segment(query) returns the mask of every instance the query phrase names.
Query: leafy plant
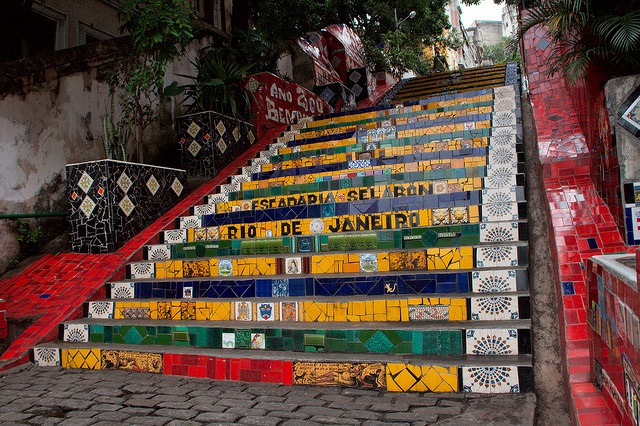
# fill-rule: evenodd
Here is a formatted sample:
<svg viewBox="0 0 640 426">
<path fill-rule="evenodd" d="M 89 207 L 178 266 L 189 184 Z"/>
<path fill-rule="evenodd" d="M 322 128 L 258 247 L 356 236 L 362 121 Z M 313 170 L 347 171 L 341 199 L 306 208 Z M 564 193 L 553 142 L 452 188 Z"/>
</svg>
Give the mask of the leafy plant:
<svg viewBox="0 0 640 426">
<path fill-rule="evenodd" d="M 115 120 L 114 92 L 110 93 L 110 110 L 106 111 L 103 120 L 103 129 L 104 135 L 100 137 L 107 157 L 111 159 L 123 161 L 127 160 L 127 147 L 131 134 L 131 129 L 123 119 Z"/>
<path fill-rule="evenodd" d="M 180 75 L 192 79 L 192 83 L 181 87 L 184 91 L 189 112 L 200 110 L 211 110 L 237 118 L 247 118 L 250 112 L 250 98 L 248 93 L 244 88 L 244 78 L 252 68 L 252 65 L 242 65 L 224 57 L 221 51 L 210 48 L 205 48 L 199 57 L 192 62 L 197 72 L 196 76 Z"/>
<path fill-rule="evenodd" d="M 503 63 L 509 61 L 513 61 L 520 62 L 520 56 L 517 49 L 515 51 L 511 46 L 511 42 L 509 37 L 503 37 L 501 41 L 497 43 L 484 46 L 483 54 L 484 58 L 491 58 L 493 61 L 493 63 Z"/>
<path fill-rule="evenodd" d="M 36 252 L 38 243 L 42 234 L 42 230 L 40 226 L 32 228 L 29 220 L 25 218 L 21 218 L 16 220 L 16 240 L 19 244 L 22 252 L 28 254 Z"/>
<path fill-rule="evenodd" d="M 164 77 L 166 69 L 173 60 L 184 53 L 186 45 L 193 37 L 192 21 L 195 17 L 187 0 L 124 0 L 119 11 L 119 18 L 121 23 L 120 32 L 130 34 L 132 49 L 131 55 L 119 58 L 116 72 L 112 75 L 111 86 L 113 92 L 118 87 L 123 94 L 122 105 L 122 116 L 118 123 L 135 131 L 134 136 L 137 160 L 143 161 L 142 144 L 145 129 L 159 118 L 158 106 L 165 95 L 169 94 L 164 86 Z M 170 85 L 169 90 L 174 89 L 176 85 Z"/>
<path fill-rule="evenodd" d="M 569 82 L 573 83 L 583 76 L 590 65 L 597 65 L 603 67 L 616 74 L 631 72 L 640 65 L 640 12 L 637 0 L 624 0 L 611 3 L 598 0 L 540 0 L 529 10 L 520 26 L 517 36 L 521 40 L 528 30 L 539 24 L 546 25 L 553 43 L 550 59 L 550 69 L 552 73 L 561 71 Z"/>
</svg>

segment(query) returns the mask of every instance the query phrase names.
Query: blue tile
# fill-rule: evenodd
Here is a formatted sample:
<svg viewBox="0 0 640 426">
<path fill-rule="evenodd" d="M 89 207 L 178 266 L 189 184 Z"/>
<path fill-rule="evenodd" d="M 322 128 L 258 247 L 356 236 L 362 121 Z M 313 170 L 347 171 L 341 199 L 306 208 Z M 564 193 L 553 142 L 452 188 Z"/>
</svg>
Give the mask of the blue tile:
<svg viewBox="0 0 640 426">
<path fill-rule="evenodd" d="M 569 282 L 571 281 L 567 282 L 562 282 L 562 289 L 563 295 L 574 295 L 575 293 L 574 286 L 573 282 Z"/>
<path fill-rule="evenodd" d="M 597 241 L 596 238 L 587 238 L 587 241 L 590 249 L 597 249 L 598 247 Z"/>
</svg>

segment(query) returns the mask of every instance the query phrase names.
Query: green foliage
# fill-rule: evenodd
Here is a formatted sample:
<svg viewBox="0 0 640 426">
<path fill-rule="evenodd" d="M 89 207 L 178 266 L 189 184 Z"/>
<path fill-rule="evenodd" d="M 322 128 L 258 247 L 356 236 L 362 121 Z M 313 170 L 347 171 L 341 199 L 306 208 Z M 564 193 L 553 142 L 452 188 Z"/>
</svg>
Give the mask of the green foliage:
<svg viewBox="0 0 640 426">
<path fill-rule="evenodd" d="M 16 240 L 25 254 L 30 254 L 37 251 L 37 245 L 42 234 L 42 230 L 40 226 L 32 228 L 29 220 L 25 218 L 17 219 L 16 224 Z"/>
<path fill-rule="evenodd" d="M 113 92 L 117 87 L 123 92 L 122 109 L 122 118 L 117 122 L 134 130 L 138 161 L 142 161 L 141 145 L 145 129 L 159 118 L 158 105 L 165 94 L 164 77 L 167 66 L 176 58 L 183 54 L 187 43 L 193 38 L 192 22 L 194 15 L 187 0 L 124 0 L 119 11 L 119 17 L 121 24 L 120 30 L 123 34 L 128 33 L 131 39 L 132 49 L 131 55 L 119 58 L 117 69 L 112 78 L 111 85 Z"/>
<path fill-rule="evenodd" d="M 315 31 L 328 25 L 338 23 L 345 23 L 354 29 L 362 39 L 369 64 L 372 68 L 385 68 L 392 67 L 397 70 L 413 68 L 422 62 L 422 45 L 442 37 L 444 29 L 448 29 L 450 25 L 445 10 L 447 0 L 365 0 L 361 1 L 345 0 L 312 1 L 306 0 L 261 0 L 254 5 L 252 19 L 257 29 L 274 45 L 286 40 L 297 37 L 309 31 Z M 398 21 L 402 21 L 413 10 L 417 15 L 412 19 L 404 20 L 397 32 L 405 35 L 396 35 L 396 15 Z M 399 40 L 403 42 L 399 45 L 394 42 Z"/>
<path fill-rule="evenodd" d="M 501 41 L 495 44 L 489 45 L 484 46 L 484 58 L 491 58 L 495 64 L 502 63 L 510 61 L 520 62 L 520 56 L 518 50 L 512 48 L 513 44 L 510 38 L 504 36 Z"/>
<path fill-rule="evenodd" d="M 103 130 L 104 134 L 100 139 L 103 145 L 107 158 L 115 160 L 127 161 L 127 147 L 131 133 L 131 129 L 123 119 L 116 120 L 115 115 L 114 95 L 112 91 L 110 95 L 110 110 L 105 110 L 105 114 L 103 118 Z"/>
<path fill-rule="evenodd" d="M 191 62 L 197 71 L 197 76 L 181 75 L 192 79 L 192 83 L 182 87 L 186 96 L 185 100 L 188 104 L 189 113 L 199 110 L 211 110 L 237 118 L 248 118 L 250 111 L 250 98 L 244 87 L 244 77 L 251 71 L 252 65 L 241 65 L 235 62 L 232 57 L 225 55 L 224 51 L 219 49 L 206 48 L 201 53 L 200 57 Z"/>
<path fill-rule="evenodd" d="M 569 82 L 573 83 L 583 77 L 590 65 L 595 65 L 607 69 L 612 74 L 622 75 L 636 71 L 640 63 L 640 14 L 638 0 L 627 0 L 612 2 L 605 2 L 598 0 L 542 0 L 537 2 L 535 7 L 531 8 L 521 24 L 518 34 L 518 39 L 522 39 L 528 30 L 539 24 L 547 25 L 553 44 L 550 59 L 550 69 L 552 73 L 562 72 Z"/>
</svg>

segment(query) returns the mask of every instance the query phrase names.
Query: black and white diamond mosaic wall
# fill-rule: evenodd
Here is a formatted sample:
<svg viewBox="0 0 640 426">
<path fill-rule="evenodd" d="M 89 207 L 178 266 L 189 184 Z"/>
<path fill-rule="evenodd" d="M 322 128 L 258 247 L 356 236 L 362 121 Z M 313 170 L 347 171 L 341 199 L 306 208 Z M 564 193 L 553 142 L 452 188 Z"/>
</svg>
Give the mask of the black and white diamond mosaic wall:
<svg viewBox="0 0 640 426">
<path fill-rule="evenodd" d="M 181 164 L 189 176 L 208 177 L 213 177 L 223 168 L 235 159 L 256 141 L 254 125 L 211 111 L 207 111 L 183 116 L 177 119 L 177 127 Z"/>
<path fill-rule="evenodd" d="M 72 249 L 76 252 L 95 254 L 113 252 L 129 239 L 144 229 L 161 216 L 182 198 L 187 184 L 186 171 L 111 160 L 102 160 L 90 162 L 66 165 L 67 191 L 70 207 L 71 235 Z"/>
</svg>

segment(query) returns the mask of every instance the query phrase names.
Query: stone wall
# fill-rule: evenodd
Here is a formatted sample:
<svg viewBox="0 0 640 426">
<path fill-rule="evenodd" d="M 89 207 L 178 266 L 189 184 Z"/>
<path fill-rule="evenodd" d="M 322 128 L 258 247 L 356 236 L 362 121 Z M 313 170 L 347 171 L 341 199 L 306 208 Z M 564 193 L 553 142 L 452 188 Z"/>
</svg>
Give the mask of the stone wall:
<svg viewBox="0 0 640 426">
<path fill-rule="evenodd" d="M 99 137 L 103 134 L 102 121 L 108 101 L 109 88 L 104 76 L 114 56 L 127 46 L 127 38 L 120 38 L 77 47 L 0 65 L 0 213 L 20 213 L 61 211 L 69 209 L 65 201 L 64 169 L 66 164 L 103 159 L 104 151 Z M 152 162 L 175 144 L 174 117 L 181 114 L 178 100 L 172 100 L 164 105 L 163 121 L 146 132 L 143 146 L 145 162 Z M 167 72 L 166 81 L 186 82 L 176 74 L 194 74 L 188 58 L 194 58 L 198 50 L 213 41 L 213 34 L 207 34 L 189 46 L 186 56 L 172 65 Z M 11 260 L 19 256 L 19 248 L 10 221 L 0 219 L 0 245 L 5 248 L 0 256 L 0 272 L 4 271 Z"/>
</svg>

